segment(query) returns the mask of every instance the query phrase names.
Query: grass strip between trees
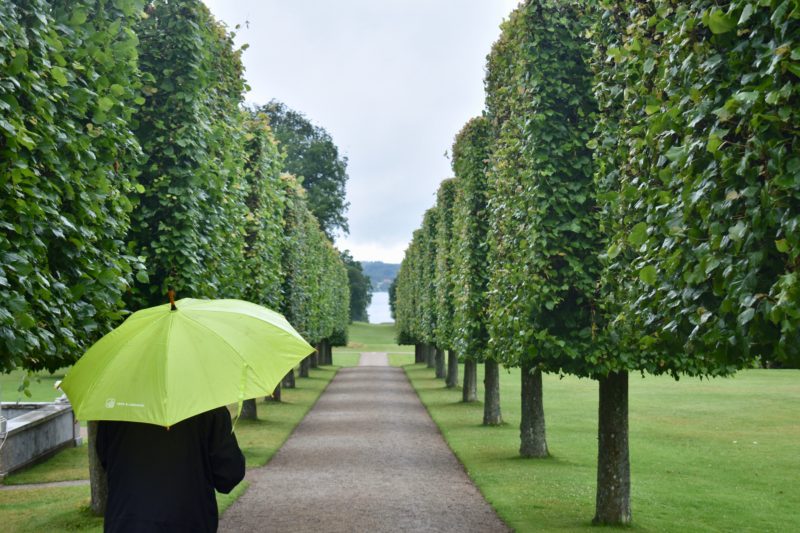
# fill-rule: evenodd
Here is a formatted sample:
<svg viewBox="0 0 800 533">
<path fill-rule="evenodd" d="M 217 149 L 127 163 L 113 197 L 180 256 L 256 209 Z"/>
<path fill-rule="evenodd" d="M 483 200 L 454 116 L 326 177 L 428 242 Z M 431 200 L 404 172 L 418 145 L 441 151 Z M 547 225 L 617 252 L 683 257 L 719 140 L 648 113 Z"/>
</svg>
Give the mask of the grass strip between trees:
<svg viewBox="0 0 800 533">
<path fill-rule="evenodd" d="M 27 488 L 0 491 L 0 522 L 4 531 L 25 532 L 56 531 L 102 531 L 103 523 L 102 518 L 95 517 L 88 510 L 90 491 L 88 484 L 84 486 Z M 246 460 L 247 468 L 256 468 L 265 465 L 282 445 L 317 400 L 337 372 L 338 366 L 310 369 L 310 378 L 298 378 L 296 389 L 284 389 L 281 403 L 258 401 L 258 421 L 239 420 L 236 425 L 235 431 Z M 68 448 L 42 463 L 24 471 L 7 477 L 2 482 L 7 485 L 55 482 L 88 478 L 87 449 L 85 445 L 77 448 Z M 228 495 L 216 494 L 220 515 L 246 490 L 249 483 L 243 482 Z"/>
<path fill-rule="evenodd" d="M 676 383 L 669 377 L 631 376 L 630 420 L 633 526 L 625 529 L 666 532 L 703 531 L 796 531 L 800 506 L 800 482 L 796 475 L 797 444 L 800 440 L 800 370 L 745 370 L 733 378 L 709 380 L 686 379 Z M 446 389 L 443 380 L 434 378 L 434 371 L 420 364 L 405 366 L 406 373 L 442 434 L 477 486 L 503 519 L 517 531 L 589 531 L 595 495 L 597 450 L 597 383 L 591 380 L 545 374 L 544 383 L 548 438 L 552 457 L 545 460 L 519 458 L 520 382 L 519 369 L 501 370 L 502 408 L 506 423 L 499 427 L 482 427 L 483 403 L 462 404 L 460 389 Z M 479 398 L 483 397 L 481 364 L 479 368 Z"/>
</svg>

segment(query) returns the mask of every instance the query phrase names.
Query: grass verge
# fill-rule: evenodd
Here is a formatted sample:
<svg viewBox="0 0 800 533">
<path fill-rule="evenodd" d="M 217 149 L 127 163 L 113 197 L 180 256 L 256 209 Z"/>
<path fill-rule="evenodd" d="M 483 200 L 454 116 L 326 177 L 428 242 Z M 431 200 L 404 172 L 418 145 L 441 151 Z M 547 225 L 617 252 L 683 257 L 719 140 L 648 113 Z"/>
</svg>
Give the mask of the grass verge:
<svg viewBox="0 0 800 533">
<path fill-rule="evenodd" d="M 800 530 L 800 479 L 797 475 L 797 453 L 800 436 L 800 370 L 748 370 L 731 379 L 674 381 L 665 377 L 630 377 L 630 436 L 634 531 L 682 532 L 689 531 L 724 531 L 779 532 Z M 420 397 L 449 444 L 483 494 L 509 525 L 518 531 L 588 531 L 594 511 L 596 463 L 597 384 L 591 380 L 549 375 L 544 378 L 544 398 L 549 447 L 552 457 L 543 460 L 519 459 L 519 370 L 501 371 L 501 400 L 505 424 L 499 427 L 482 427 L 482 403 L 462 404 L 460 390 L 448 389 L 423 364 L 404 367 Z M 483 396 L 482 377 L 479 373 L 479 397 Z"/>
<path fill-rule="evenodd" d="M 346 360 L 353 363 L 344 366 L 354 366 L 358 364 L 358 355 L 362 352 L 386 352 L 390 355 L 405 354 L 411 354 L 413 363 L 413 346 L 397 346 L 396 341 L 396 332 L 394 323 L 370 324 L 363 322 L 355 322 L 350 325 L 348 335 L 349 341 L 347 346 L 334 348 L 334 360 L 337 365 Z M 349 356 L 354 356 L 354 359 L 337 359 Z"/>
<path fill-rule="evenodd" d="M 88 510 L 90 489 L 88 485 L 72 487 L 36 487 L 0 491 L 0 522 L 2 531 L 26 532 L 55 531 L 102 531 L 102 518 L 94 517 Z M 240 420 L 235 429 L 239 444 L 244 454 L 248 468 L 264 466 L 281 446 L 316 401 L 337 371 L 339 367 L 321 367 L 310 370 L 310 378 L 297 378 L 297 388 L 282 390 L 282 403 L 258 401 L 258 421 Z M 88 464 L 85 446 L 64 450 L 48 460 L 27 470 L 3 479 L 5 484 L 17 484 L 40 483 L 88 478 Z M 221 514 L 247 489 L 245 481 L 227 495 L 217 494 L 217 503 Z"/>
</svg>

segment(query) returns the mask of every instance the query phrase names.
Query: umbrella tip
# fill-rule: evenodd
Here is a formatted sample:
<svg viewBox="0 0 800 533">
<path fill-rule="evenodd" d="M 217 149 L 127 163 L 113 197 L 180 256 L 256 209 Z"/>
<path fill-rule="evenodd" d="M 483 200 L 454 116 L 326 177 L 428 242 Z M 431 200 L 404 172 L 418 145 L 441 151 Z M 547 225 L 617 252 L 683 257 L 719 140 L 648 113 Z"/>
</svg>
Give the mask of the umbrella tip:
<svg viewBox="0 0 800 533">
<path fill-rule="evenodd" d="M 171 311 L 176 311 L 177 309 L 176 305 L 175 304 L 175 292 L 173 288 L 169 287 L 168 291 L 168 295 L 171 306 Z"/>
</svg>

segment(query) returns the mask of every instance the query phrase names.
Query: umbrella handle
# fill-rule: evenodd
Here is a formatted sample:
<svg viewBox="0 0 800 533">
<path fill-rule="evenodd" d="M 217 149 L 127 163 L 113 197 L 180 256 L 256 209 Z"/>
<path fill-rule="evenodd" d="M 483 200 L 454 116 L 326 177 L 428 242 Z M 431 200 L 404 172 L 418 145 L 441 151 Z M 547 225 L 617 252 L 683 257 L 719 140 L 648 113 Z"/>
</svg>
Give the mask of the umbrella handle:
<svg viewBox="0 0 800 533">
<path fill-rule="evenodd" d="M 170 287 L 168 290 L 168 295 L 171 306 L 171 311 L 176 311 L 177 309 L 176 305 L 175 304 L 175 293 L 174 289 Z"/>
</svg>

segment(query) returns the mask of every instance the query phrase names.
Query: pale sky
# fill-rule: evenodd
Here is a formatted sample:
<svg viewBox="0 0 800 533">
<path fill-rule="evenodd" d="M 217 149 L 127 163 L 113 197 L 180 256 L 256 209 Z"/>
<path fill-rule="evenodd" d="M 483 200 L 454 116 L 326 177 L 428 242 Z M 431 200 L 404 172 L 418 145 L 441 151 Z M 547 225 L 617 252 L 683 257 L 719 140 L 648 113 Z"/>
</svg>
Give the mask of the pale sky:
<svg viewBox="0 0 800 533">
<path fill-rule="evenodd" d="M 486 55 L 499 34 L 499 25 L 519 0 L 204 0 L 216 17 L 232 27 L 242 24 L 235 41 L 250 44 L 244 53 L 245 75 L 251 88 L 246 101 L 262 105 L 274 98 L 305 114 L 312 122 L 326 129 L 349 162 L 347 193 L 350 235 L 336 239 L 339 249 L 349 249 L 357 260 L 399 263 L 415 229 L 420 225 L 424 211 L 434 204 L 439 182 L 452 174 L 448 154 L 454 137 L 468 119 L 481 113 L 484 101 L 483 80 Z"/>
</svg>

